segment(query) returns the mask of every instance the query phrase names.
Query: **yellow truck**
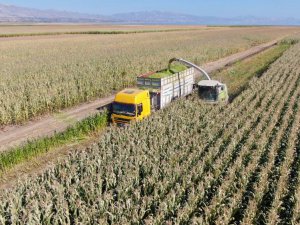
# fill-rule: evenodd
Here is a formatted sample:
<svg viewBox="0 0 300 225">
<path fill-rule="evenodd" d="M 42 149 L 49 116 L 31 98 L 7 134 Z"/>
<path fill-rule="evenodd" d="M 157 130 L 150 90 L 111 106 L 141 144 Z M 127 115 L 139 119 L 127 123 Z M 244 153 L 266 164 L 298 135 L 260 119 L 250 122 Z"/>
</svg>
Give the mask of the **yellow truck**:
<svg viewBox="0 0 300 225">
<path fill-rule="evenodd" d="M 116 94 L 114 101 L 112 105 L 112 120 L 114 124 L 120 124 L 118 125 L 126 124 L 133 120 L 135 121 L 143 119 L 151 114 L 150 95 L 149 91 L 147 90 L 131 89 L 126 89 Z"/>
<path fill-rule="evenodd" d="M 116 94 L 114 101 L 112 104 L 111 118 L 113 123 L 122 126 L 134 121 L 138 121 L 143 119 L 151 114 L 151 111 L 162 109 L 168 105 L 174 100 L 178 98 L 187 96 L 191 94 L 195 88 L 198 88 L 199 97 L 205 101 L 214 103 L 228 100 L 227 88 L 225 84 L 210 79 L 209 75 L 201 68 L 185 60 L 174 58 L 169 61 L 168 69 L 149 73 L 137 77 L 137 88 L 130 88 L 123 90 Z M 201 81 L 197 84 L 195 83 L 196 77 L 200 75 L 197 72 L 204 74 L 208 80 Z M 181 63 L 185 65 L 171 65 L 174 61 Z"/>
</svg>

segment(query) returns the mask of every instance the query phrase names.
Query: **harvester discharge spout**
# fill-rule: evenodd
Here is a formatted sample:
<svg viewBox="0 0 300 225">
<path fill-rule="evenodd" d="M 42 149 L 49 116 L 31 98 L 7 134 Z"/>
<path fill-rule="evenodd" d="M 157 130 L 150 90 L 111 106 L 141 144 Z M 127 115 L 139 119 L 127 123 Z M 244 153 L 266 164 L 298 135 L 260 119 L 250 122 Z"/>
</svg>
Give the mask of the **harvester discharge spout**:
<svg viewBox="0 0 300 225">
<path fill-rule="evenodd" d="M 198 66 L 186 60 L 179 58 L 173 58 L 169 60 L 168 68 L 170 71 L 171 67 L 171 64 L 174 62 L 179 62 L 188 66 L 191 67 L 195 68 L 195 69 L 204 75 L 207 79 L 207 80 L 211 80 L 210 76 L 208 74 L 205 70 Z"/>
<path fill-rule="evenodd" d="M 205 76 L 206 78 L 205 80 L 201 80 L 196 86 L 198 89 L 198 94 L 200 98 L 206 102 L 215 103 L 223 102 L 227 102 L 229 97 L 227 88 L 226 84 L 224 84 L 218 81 L 214 80 L 212 80 L 206 71 L 200 67 L 188 61 L 181 58 L 171 58 L 173 59 L 169 60 L 168 69 L 171 70 L 171 64 L 174 62 L 178 62 L 193 68 Z"/>
</svg>

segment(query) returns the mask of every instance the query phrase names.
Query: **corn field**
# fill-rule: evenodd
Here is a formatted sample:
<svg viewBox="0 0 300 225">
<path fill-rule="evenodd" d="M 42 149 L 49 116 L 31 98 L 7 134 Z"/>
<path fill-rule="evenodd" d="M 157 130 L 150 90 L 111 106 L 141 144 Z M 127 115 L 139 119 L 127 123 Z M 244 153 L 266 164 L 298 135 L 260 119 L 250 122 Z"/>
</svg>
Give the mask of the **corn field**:
<svg viewBox="0 0 300 225">
<path fill-rule="evenodd" d="M 102 35 L 75 35 L 71 37 L 49 37 L 0 41 L 0 59 L 1 63 L 0 72 L 0 127 L 5 125 L 21 123 L 30 119 L 87 101 L 106 96 L 115 91 L 135 84 L 135 79 L 138 74 L 165 68 L 169 59 L 175 57 L 182 57 L 200 65 L 206 62 L 215 60 L 293 32 L 298 28 L 263 28 L 221 28 L 215 29 L 138 34 Z"/>
<path fill-rule="evenodd" d="M 300 44 L 296 44 L 286 52 L 259 78 L 252 78 L 249 88 L 244 91 L 229 105 L 205 105 L 195 97 L 185 100 L 179 100 L 165 109 L 156 113 L 150 118 L 122 129 L 112 127 L 100 138 L 98 142 L 85 151 L 74 151 L 67 159 L 47 170 L 41 175 L 18 184 L 15 189 L 3 191 L 0 203 L 0 224 L 300 224 L 300 115 L 299 111 L 300 95 Z"/>
</svg>

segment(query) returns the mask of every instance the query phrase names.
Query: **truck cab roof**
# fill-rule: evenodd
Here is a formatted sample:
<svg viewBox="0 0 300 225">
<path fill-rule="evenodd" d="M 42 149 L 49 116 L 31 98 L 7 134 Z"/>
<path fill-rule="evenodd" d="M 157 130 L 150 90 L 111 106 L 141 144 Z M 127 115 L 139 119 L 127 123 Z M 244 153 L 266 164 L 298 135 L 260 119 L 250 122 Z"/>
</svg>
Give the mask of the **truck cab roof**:
<svg viewBox="0 0 300 225">
<path fill-rule="evenodd" d="M 149 91 L 145 90 L 135 89 L 131 88 L 129 89 L 125 89 L 119 92 L 115 97 L 115 101 L 118 102 L 126 103 L 131 104 L 138 104 L 143 98 L 148 97 L 149 97 Z"/>
</svg>

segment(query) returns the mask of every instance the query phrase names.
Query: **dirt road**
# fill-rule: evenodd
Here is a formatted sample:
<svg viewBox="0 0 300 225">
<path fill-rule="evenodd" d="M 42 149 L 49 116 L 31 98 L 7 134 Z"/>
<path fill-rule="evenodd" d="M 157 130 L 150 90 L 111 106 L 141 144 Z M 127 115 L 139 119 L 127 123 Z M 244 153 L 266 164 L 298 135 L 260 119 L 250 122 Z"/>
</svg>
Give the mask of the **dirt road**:
<svg viewBox="0 0 300 225">
<path fill-rule="evenodd" d="M 9 126 L 0 131 L 0 151 L 4 151 L 17 146 L 21 145 L 25 143 L 29 140 L 32 140 L 41 137 L 53 135 L 55 132 L 59 132 L 65 130 L 69 126 L 85 118 L 98 112 L 101 107 L 106 105 L 112 102 L 114 98 L 114 94 L 105 98 L 99 99 L 93 102 L 87 103 L 65 110 L 64 110 L 59 113 L 39 119 L 38 121 L 32 121 L 22 126 Z M 274 41 L 258 46 L 254 47 L 243 52 L 232 55 L 214 62 L 209 63 L 203 66 L 203 67 L 208 73 L 212 73 L 236 62 L 252 56 L 269 48 L 275 45 L 280 40 L 274 40 Z"/>
</svg>

